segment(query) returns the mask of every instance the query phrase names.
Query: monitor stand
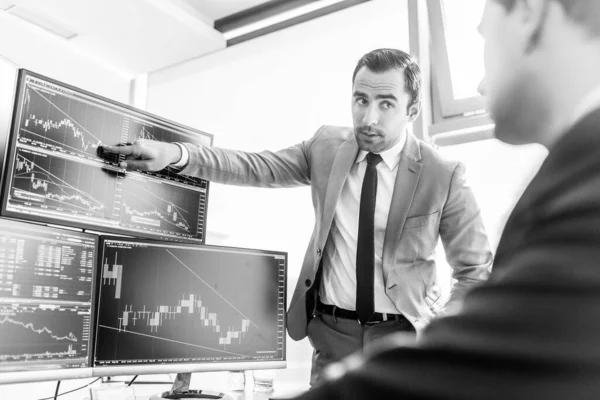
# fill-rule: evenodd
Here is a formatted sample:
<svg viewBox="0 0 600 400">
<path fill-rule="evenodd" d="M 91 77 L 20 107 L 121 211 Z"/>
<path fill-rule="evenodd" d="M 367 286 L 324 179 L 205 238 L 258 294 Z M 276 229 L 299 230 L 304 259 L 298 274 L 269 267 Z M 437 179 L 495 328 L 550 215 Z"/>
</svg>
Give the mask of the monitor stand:
<svg viewBox="0 0 600 400">
<path fill-rule="evenodd" d="M 171 399 L 184 398 L 182 399 L 191 398 L 218 399 L 222 399 L 227 400 L 232 398 L 224 393 L 207 390 L 190 390 L 191 377 L 192 373 L 178 373 L 170 391 L 164 392 L 150 397 L 150 400 Z"/>
<path fill-rule="evenodd" d="M 178 373 L 176 376 L 175 380 L 171 389 L 171 391 L 180 391 L 189 390 L 190 388 L 191 378 L 192 374 L 190 373 Z"/>
</svg>

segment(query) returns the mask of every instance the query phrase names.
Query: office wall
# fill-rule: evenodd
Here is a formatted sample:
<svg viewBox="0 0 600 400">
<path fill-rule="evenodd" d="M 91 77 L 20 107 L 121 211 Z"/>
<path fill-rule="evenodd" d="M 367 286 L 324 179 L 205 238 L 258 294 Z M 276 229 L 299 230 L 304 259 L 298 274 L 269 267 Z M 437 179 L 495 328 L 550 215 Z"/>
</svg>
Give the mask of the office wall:
<svg viewBox="0 0 600 400">
<path fill-rule="evenodd" d="M 376 0 L 240 44 L 149 76 L 147 107 L 149 111 L 214 134 L 216 146 L 250 151 L 277 150 L 310 138 L 321 125 L 351 125 L 351 76 L 356 63 L 364 53 L 379 47 L 394 47 L 408 50 L 407 2 L 403 0 Z M 311 234 L 314 220 L 309 188 L 281 189 L 259 189 L 234 187 L 212 184 L 210 190 L 207 223 L 207 243 L 212 244 L 281 250 L 289 252 L 289 299 L 299 273 L 305 249 Z M 289 340 L 289 365 L 308 367 L 310 360 L 310 347 L 306 340 L 298 344 Z M 308 381 L 308 369 L 304 369 L 302 378 Z"/>
</svg>

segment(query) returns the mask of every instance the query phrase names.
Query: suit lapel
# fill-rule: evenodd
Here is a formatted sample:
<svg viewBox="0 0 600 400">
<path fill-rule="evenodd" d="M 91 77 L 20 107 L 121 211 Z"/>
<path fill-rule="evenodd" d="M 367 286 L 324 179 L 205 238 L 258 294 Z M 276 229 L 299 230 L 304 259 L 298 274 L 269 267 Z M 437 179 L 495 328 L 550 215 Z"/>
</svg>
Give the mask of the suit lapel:
<svg viewBox="0 0 600 400">
<path fill-rule="evenodd" d="M 324 202 L 322 222 L 319 234 L 319 247 L 323 246 L 330 230 L 336 206 L 338 201 L 344 184 L 349 174 L 350 170 L 356 159 L 359 150 L 357 142 L 353 138 L 345 142 L 340 146 L 335 156 L 329 178 Z"/>
<path fill-rule="evenodd" d="M 422 168 L 419 144 L 416 138 L 412 135 L 408 134 L 407 139 L 398 167 L 388 219 L 384 241 L 383 254 L 383 273 L 386 281 L 398 247 L 406 218 L 411 206 L 419 180 Z"/>
</svg>

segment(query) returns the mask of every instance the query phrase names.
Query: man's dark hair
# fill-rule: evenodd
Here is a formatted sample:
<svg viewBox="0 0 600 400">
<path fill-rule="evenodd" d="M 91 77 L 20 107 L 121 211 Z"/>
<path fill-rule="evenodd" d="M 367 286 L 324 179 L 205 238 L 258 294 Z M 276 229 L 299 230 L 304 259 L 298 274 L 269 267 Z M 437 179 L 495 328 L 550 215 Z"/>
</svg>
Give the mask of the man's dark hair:
<svg viewBox="0 0 600 400">
<path fill-rule="evenodd" d="M 359 70 L 364 67 L 375 73 L 382 73 L 396 68 L 404 71 L 405 90 L 411 97 L 408 108 L 421 102 L 421 73 L 420 68 L 415 59 L 408 54 L 400 50 L 396 49 L 383 48 L 374 50 L 364 55 L 358 62 L 353 73 L 352 80 L 353 84 Z"/>
<path fill-rule="evenodd" d="M 585 29 L 594 36 L 600 36 L 600 1 L 596 0 L 549 0 L 552 1 L 556 1 L 561 4 L 567 16 Z M 509 11 L 511 11 L 518 0 L 493 0 L 504 6 Z"/>
</svg>

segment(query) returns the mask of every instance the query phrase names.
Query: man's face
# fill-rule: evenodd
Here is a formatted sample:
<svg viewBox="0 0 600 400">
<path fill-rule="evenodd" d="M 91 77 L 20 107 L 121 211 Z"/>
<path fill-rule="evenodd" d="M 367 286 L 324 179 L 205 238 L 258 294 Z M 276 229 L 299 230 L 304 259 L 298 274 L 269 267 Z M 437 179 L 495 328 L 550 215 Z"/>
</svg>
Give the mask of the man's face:
<svg viewBox="0 0 600 400">
<path fill-rule="evenodd" d="M 526 45 L 526 36 L 519 18 L 520 11 L 513 10 L 509 12 L 504 6 L 494 0 L 487 0 L 480 25 L 478 29 L 484 40 L 484 55 L 485 77 L 480 84 L 478 89 L 480 93 L 486 97 L 487 108 L 495 122 L 495 136 L 506 143 L 517 144 L 529 143 L 534 141 L 531 123 L 535 123 L 536 114 L 531 106 L 540 101 L 536 96 L 535 84 L 528 61 L 525 49 Z"/>
<path fill-rule="evenodd" d="M 374 73 L 364 66 L 357 74 L 353 85 L 352 108 L 353 121 L 355 134 L 360 149 L 370 152 L 380 153 L 394 146 L 405 133 L 406 125 L 414 120 L 418 114 L 418 106 L 411 106 L 410 113 L 407 109 L 410 102 L 410 96 L 405 90 L 404 71 L 396 68 L 381 73 Z"/>
</svg>

